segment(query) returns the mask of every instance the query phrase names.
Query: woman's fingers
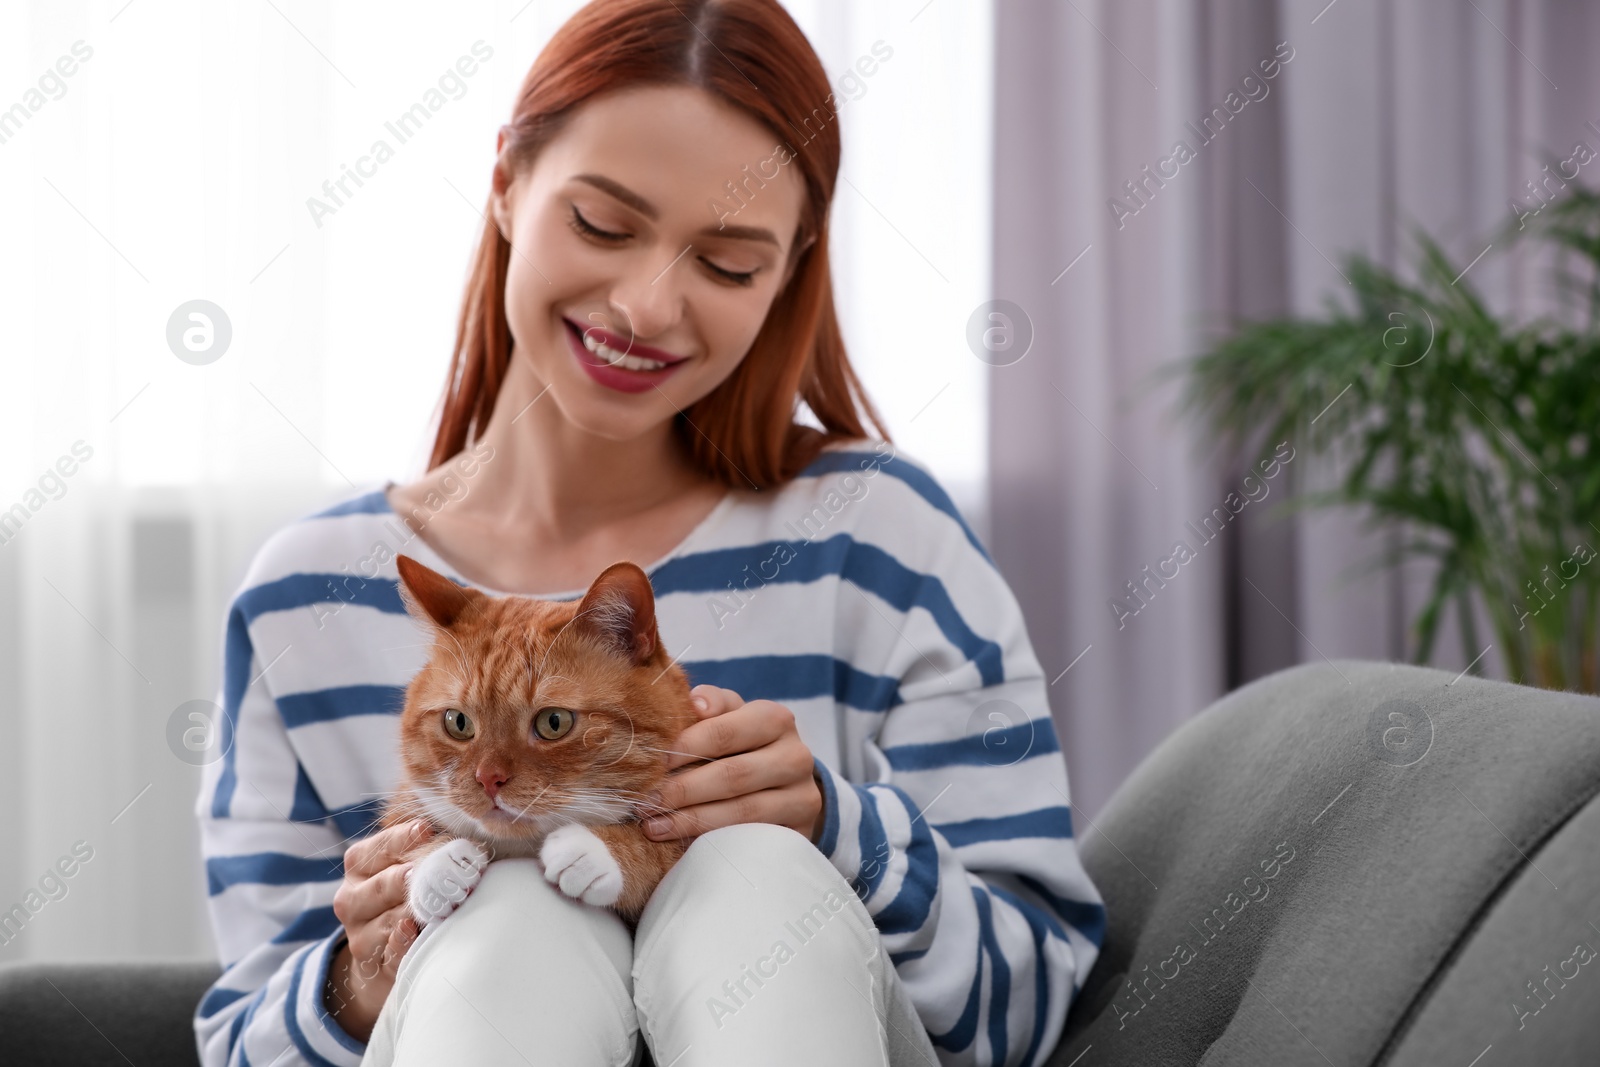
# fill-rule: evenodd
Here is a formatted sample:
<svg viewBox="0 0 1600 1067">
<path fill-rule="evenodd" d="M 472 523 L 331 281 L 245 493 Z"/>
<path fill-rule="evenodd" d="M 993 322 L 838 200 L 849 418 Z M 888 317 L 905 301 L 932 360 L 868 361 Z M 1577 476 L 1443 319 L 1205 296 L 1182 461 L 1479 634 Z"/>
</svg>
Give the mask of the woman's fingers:
<svg viewBox="0 0 1600 1067">
<path fill-rule="evenodd" d="M 811 783 L 807 782 L 762 790 L 734 797 L 696 805 L 647 820 L 644 831 L 653 840 L 692 837 L 723 826 L 754 822 L 766 822 L 787 826 L 809 836 L 815 813 L 808 795 Z M 659 831 L 652 828 L 659 822 L 663 826 Z"/>
<path fill-rule="evenodd" d="M 688 727 L 679 735 L 666 763 L 669 771 L 703 759 L 715 759 L 737 753 L 749 752 L 772 743 L 793 727 L 794 721 L 793 713 L 784 706 L 768 700 L 757 700 L 718 715 L 706 717 Z"/>
<path fill-rule="evenodd" d="M 730 799 L 765 789 L 780 787 L 789 783 L 793 777 L 760 752 L 728 756 L 669 776 L 657 787 L 661 797 L 660 807 L 671 811 L 719 800 Z"/>
<path fill-rule="evenodd" d="M 392 976 L 406 952 L 420 933 L 415 918 L 408 907 L 403 904 L 391 910 L 394 918 L 390 925 L 390 934 L 384 949 L 383 961 L 384 967 Z"/>
<path fill-rule="evenodd" d="M 813 764 L 809 750 L 795 739 L 785 737 L 758 749 L 722 757 L 705 764 L 669 774 L 659 785 L 660 803 L 644 813 L 655 814 L 659 808 L 680 809 L 719 800 L 736 798 L 741 795 L 810 781 Z"/>
<path fill-rule="evenodd" d="M 387 828 L 351 845 L 345 852 L 345 865 L 347 873 L 367 878 L 401 861 L 408 849 L 433 835 L 433 829 L 420 819 L 411 822 Z"/>
<path fill-rule="evenodd" d="M 394 864 L 373 876 L 358 882 L 346 882 L 336 891 L 334 904 L 336 914 L 347 930 L 354 926 L 369 922 L 393 908 L 405 903 L 407 894 L 406 875 L 413 864 Z"/>
<path fill-rule="evenodd" d="M 739 694 L 731 690 L 708 684 L 702 684 L 691 688 L 694 710 L 702 719 L 714 717 L 739 707 L 744 703 Z"/>
</svg>

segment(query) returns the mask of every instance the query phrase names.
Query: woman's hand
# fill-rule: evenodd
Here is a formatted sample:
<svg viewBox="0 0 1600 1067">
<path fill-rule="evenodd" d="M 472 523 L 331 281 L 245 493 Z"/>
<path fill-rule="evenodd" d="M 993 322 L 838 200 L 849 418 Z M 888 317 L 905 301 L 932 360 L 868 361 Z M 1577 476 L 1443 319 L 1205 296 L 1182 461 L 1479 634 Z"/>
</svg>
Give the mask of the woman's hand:
<svg viewBox="0 0 1600 1067">
<path fill-rule="evenodd" d="M 411 865 L 401 861 L 406 854 L 433 836 L 434 830 L 421 820 L 384 829 L 352 845 L 345 853 L 345 876 L 333 899 L 333 910 L 346 931 L 347 941 L 331 961 L 324 996 L 324 1006 L 350 1037 L 366 1043 L 382 1007 L 392 990 L 399 963 L 420 932 L 407 904 L 406 875 Z"/>
<path fill-rule="evenodd" d="M 659 804 L 640 804 L 646 835 L 655 840 L 691 837 L 722 826 L 756 821 L 788 826 L 815 842 L 821 830 L 823 803 L 821 787 L 815 778 L 812 753 L 798 735 L 793 712 L 770 699 L 745 703 L 737 692 L 702 684 L 692 690 L 698 722 L 683 730 L 667 757 L 668 776 L 660 787 Z M 707 757 L 711 762 L 684 767 Z"/>
</svg>

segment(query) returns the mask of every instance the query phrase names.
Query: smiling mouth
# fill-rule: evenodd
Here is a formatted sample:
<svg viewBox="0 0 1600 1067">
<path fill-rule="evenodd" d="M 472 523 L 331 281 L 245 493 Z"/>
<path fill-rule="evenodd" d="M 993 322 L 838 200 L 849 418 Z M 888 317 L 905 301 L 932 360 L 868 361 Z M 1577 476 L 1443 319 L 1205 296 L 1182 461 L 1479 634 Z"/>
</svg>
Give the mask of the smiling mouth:
<svg viewBox="0 0 1600 1067">
<path fill-rule="evenodd" d="M 580 340 L 584 348 L 600 362 L 611 367 L 636 371 L 656 371 L 668 368 L 684 361 L 687 357 L 664 359 L 644 356 L 632 351 L 620 351 L 608 344 L 600 341 L 591 331 L 583 330 L 570 320 L 563 319 L 567 326 Z"/>
</svg>

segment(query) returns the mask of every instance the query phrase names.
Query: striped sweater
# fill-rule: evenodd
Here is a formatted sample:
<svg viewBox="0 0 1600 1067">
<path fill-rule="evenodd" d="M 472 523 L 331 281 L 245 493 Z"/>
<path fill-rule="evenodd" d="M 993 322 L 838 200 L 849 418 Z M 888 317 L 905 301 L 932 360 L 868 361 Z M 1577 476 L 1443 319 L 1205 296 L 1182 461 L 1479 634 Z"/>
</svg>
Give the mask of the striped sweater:
<svg viewBox="0 0 1600 1067">
<path fill-rule="evenodd" d="M 1080 863 L 1073 836 L 1066 775 L 1042 676 L 1017 601 L 980 541 L 933 476 L 884 441 L 832 445 L 788 485 L 761 492 L 733 491 L 669 554 L 650 566 L 661 638 L 691 678 L 788 705 L 815 760 L 826 802 L 819 848 L 862 898 L 944 1064 L 1042 1064 L 1060 1037 L 1068 1007 L 1097 957 L 1105 926 L 1102 900 Z M 370 831 L 382 796 L 399 781 L 398 714 L 406 684 L 425 661 L 424 636 L 401 606 L 394 556 L 402 552 L 449 576 L 456 573 L 390 509 L 381 486 L 278 529 L 256 553 L 224 620 L 221 757 L 206 766 L 197 803 L 212 924 L 225 971 L 197 1007 L 194 1023 L 202 1064 L 357 1065 L 365 1048 L 324 1011 L 322 996 L 330 957 L 343 937 L 330 903 L 343 875 L 343 848 Z"/>
</svg>

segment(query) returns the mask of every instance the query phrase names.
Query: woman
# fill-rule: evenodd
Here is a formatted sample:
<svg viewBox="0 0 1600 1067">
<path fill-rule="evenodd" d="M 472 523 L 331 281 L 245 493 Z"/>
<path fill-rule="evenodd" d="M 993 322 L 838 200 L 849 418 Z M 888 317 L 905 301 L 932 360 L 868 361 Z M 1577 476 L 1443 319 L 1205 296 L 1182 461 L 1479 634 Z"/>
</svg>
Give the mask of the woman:
<svg viewBox="0 0 1600 1067">
<path fill-rule="evenodd" d="M 891 445 L 846 359 L 830 298 L 827 221 L 841 151 L 833 100 L 819 59 L 776 0 L 595 0 L 560 29 L 534 65 L 499 136 L 486 223 L 467 290 L 429 471 L 412 484 L 391 483 L 283 528 L 256 554 L 227 620 L 222 758 L 208 769 L 199 802 L 213 922 L 226 970 L 196 1011 L 197 1038 L 204 1064 L 632 1064 L 648 1050 L 658 1064 L 1043 1063 L 1099 949 L 1105 914 L 1073 848 L 1065 771 L 1040 674 L 1014 596 L 939 484 Z M 421 662 L 418 638 L 397 597 L 395 556 L 402 552 L 487 593 L 573 598 L 616 559 L 648 560 L 662 638 L 696 684 L 700 721 L 680 735 L 655 834 L 694 841 L 654 893 L 633 938 L 615 913 L 564 898 L 528 859 L 495 861 L 457 911 L 420 932 L 404 907 L 406 827 L 370 833 L 380 798 L 397 783 L 397 698 Z"/>
</svg>

